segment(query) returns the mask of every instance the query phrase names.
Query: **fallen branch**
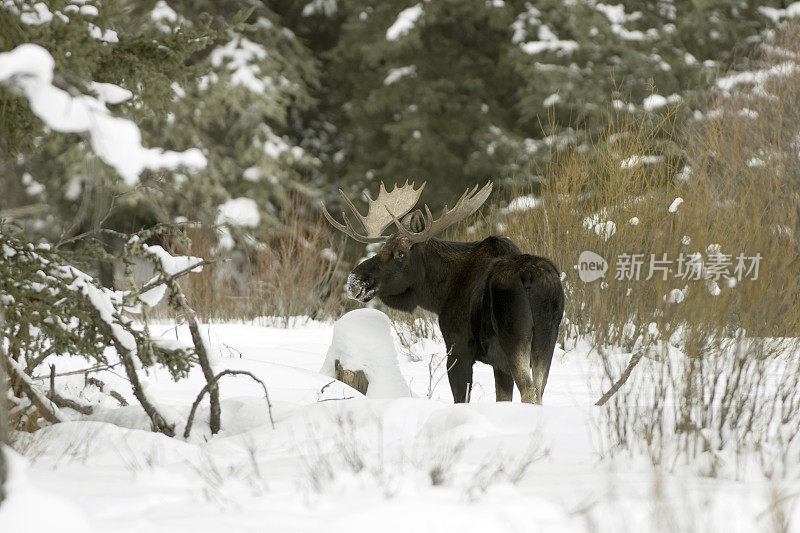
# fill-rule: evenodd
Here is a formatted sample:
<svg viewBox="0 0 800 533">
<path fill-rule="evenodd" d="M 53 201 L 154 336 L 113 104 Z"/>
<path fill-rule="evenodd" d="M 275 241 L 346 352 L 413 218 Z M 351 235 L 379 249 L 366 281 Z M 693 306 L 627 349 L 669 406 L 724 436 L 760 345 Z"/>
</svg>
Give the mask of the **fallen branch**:
<svg viewBox="0 0 800 533">
<path fill-rule="evenodd" d="M 126 399 L 119 393 L 117 391 L 111 390 L 109 393 L 110 396 L 117 400 L 120 404 L 120 405 L 124 407 L 129 405 Z"/>
<path fill-rule="evenodd" d="M 269 397 L 268 391 L 265 384 L 251 372 L 239 370 L 233 370 L 229 369 L 221 372 L 208 381 L 198 395 L 192 406 L 186 425 L 184 433 L 184 438 L 188 438 L 190 434 L 196 410 L 205 395 L 213 385 L 215 388 L 218 380 L 225 375 L 246 375 L 250 377 L 261 385 L 263 389 L 267 403 L 270 420 L 273 430 L 275 427 L 272 411 L 272 406 Z"/>
<path fill-rule="evenodd" d="M 113 364 L 103 364 L 88 368 L 80 370 L 70 371 L 61 373 L 57 373 L 55 377 L 63 377 L 73 375 L 83 374 L 87 374 L 91 372 L 98 372 L 112 369 L 120 365 L 122 363 L 115 363 Z M 39 376 L 31 378 L 34 380 L 48 379 L 48 376 Z"/>
<path fill-rule="evenodd" d="M 85 381 L 85 386 L 91 385 L 95 385 L 101 392 L 105 392 L 106 387 L 105 383 L 98 379 L 94 377 L 90 376 L 86 376 Z M 121 406 L 128 406 L 128 402 L 126 400 L 121 394 L 114 390 L 110 390 L 107 394 L 114 398 L 119 402 Z"/>
<path fill-rule="evenodd" d="M 597 406 L 602 406 L 620 389 L 630 376 L 634 368 L 642 358 L 646 350 L 642 349 L 633 354 L 628 364 L 617 381 L 610 388 L 595 404 Z"/>
<path fill-rule="evenodd" d="M 69 408 L 86 415 L 91 415 L 94 409 L 93 406 L 81 404 L 73 400 L 60 396 L 58 393 L 52 392 L 47 396 L 52 402 L 60 408 Z"/>
<path fill-rule="evenodd" d="M 36 386 L 30 377 L 24 371 L 19 364 L 10 357 L 5 358 L 7 372 L 11 378 L 15 378 L 15 382 L 34 405 L 43 418 L 52 423 L 56 423 L 69 421 L 69 419 L 62 414 L 57 405 L 36 389 Z"/>
</svg>

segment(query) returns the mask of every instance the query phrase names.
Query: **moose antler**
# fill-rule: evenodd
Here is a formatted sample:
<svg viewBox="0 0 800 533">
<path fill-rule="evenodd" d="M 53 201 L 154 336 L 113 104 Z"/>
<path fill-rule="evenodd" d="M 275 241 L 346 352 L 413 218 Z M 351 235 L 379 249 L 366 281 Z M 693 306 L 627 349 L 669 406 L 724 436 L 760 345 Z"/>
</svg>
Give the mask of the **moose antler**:
<svg viewBox="0 0 800 533">
<path fill-rule="evenodd" d="M 491 192 L 493 184 L 490 180 L 479 192 L 477 184 L 472 190 L 468 188 L 451 210 L 445 205 L 440 219 L 434 220 L 428 205 L 424 205 L 426 216 L 425 229 L 418 233 L 412 233 L 400 222 L 399 217 L 394 217 L 395 224 L 400 232 L 414 243 L 423 242 L 439 235 L 452 225 L 465 219 L 479 209 L 488 198 Z"/>
<path fill-rule="evenodd" d="M 337 222 L 330 214 L 322 202 L 322 208 L 324 216 L 334 227 L 360 242 L 367 243 L 372 243 L 385 241 L 387 237 L 380 234 L 396 219 L 403 216 L 411 210 L 416 204 L 426 183 L 422 184 L 418 189 L 414 189 L 414 183 L 409 184 L 407 179 L 402 188 L 395 185 L 391 192 L 387 191 L 382 181 L 378 196 L 374 201 L 365 191 L 364 195 L 368 203 L 368 212 L 366 216 L 362 215 L 340 188 L 339 193 L 365 231 L 363 235 L 356 231 L 346 214 L 342 212 L 344 224 Z"/>
</svg>

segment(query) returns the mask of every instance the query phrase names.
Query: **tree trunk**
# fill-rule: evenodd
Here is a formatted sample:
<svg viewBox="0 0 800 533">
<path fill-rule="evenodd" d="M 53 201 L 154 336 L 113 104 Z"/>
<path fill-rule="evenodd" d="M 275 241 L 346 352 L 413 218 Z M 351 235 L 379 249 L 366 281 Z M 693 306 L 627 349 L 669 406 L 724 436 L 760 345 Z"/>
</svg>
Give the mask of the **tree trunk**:
<svg viewBox="0 0 800 533">
<path fill-rule="evenodd" d="M 8 475 L 7 468 L 8 468 L 5 454 L 4 445 L 8 445 L 9 441 L 8 425 L 6 401 L 7 401 L 7 385 L 5 369 L 5 361 L 7 357 L 5 349 L 5 337 L 0 333 L 0 507 L 5 497 L 5 483 Z M 4 310 L 0 307 L 0 331 L 1 333 L 4 325 Z"/>
</svg>

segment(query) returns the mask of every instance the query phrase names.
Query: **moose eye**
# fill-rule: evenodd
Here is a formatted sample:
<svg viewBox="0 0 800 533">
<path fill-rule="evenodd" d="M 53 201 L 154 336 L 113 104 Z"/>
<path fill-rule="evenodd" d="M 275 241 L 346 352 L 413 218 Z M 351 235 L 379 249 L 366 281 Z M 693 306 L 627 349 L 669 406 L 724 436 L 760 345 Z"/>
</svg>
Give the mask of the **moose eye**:
<svg viewBox="0 0 800 533">
<path fill-rule="evenodd" d="M 394 252 L 394 256 L 395 260 L 403 260 L 405 256 L 405 252 L 401 250 L 397 250 Z"/>
</svg>

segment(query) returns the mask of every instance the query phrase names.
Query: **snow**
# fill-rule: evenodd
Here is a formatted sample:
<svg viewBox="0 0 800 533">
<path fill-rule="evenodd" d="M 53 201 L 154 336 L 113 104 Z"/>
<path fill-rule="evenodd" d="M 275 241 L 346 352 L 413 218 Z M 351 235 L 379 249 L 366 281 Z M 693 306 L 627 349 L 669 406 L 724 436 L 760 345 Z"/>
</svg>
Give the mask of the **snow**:
<svg viewBox="0 0 800 533">
<path fill-rule="evenodd" d="M 132 121 L 112 115 L 105 106 L 103 101 L 87 95 L 72 96 L 67 92 L 52 85 L 54 60 L 47 50 L 35 44 L 22 44 L 10 52 L 0 53 L 0 84 L 5 84 L 19 90 L 28 98 L 31 110 L 53 130 L 66 133 L 88 133 L 92 150 L 104 161 L 115 169 L 129 186 L 137 184 L 139 174 L 146 169 L 156 170 L 165 168 L 172 169 L 182 166 L 198 169 L 206 167 L 206 159 L 198 149 L 192 149 L 182 152 L 165 151 L 158 148 L 144 148 L 141 143 L 141 134 L 138 128 Z"/>
<path fill-rule="evenodd" d="M 654 164 L 659 163 L 664 161 L 664 156 L 652 155 L 645 156 L 639 155 L 634 155 L 624 160 L 620 164 L 620 169 L 626 169 L 635 168 L 641 165 L 646 164 Z"/>
<path fill-rule="evenodd" d="M 541 205 L 541 200 L 533 195 L 522 196 L 517 197 L 510 201 L 508 205 L 504 210 L 504 212 L 510 212 L 525 211 L 537 208 Z"/>
<path fill-rule="evenodd" d="M 150 14 L 151 20 L 158 22 L 166 21 L 167 22 L 174 23 L 178 21 L 178 14 L 163 0 L 159 0 L 155 5 Z"/>
<path fill-rule="evenodd" d="M 258 226 L 260 222 L 260 216 L 257 203 L 253 199 L 242 197 L 240 198 L 230 199 L 220 205 L 218 209 L 217 224 L 228 224 L 232 226 L 254 228 Z"/>
<path fill-rule="evenodd" d="M 608 241 L 610 237 L 614 235 L 616 231 L 616 226 L 614 222 L 609 220 L 604 222 L 599 223 L 594 226 L 594 230 L 595 234 L 602 238 L 604 241 Z"/>
<path fill-rule="evenodd" d="M 80 7 L 79 12 L 82 16 L 91 17 L 96 17 L 99 15 L 99 11 L 96 6 L 88 5 L 84 5 Z"/>
<path fill-rule="evenodd" d="M 657 94 L 653 94 L 642 101 L 642 106 L 645 110 L 650 111 L 658 108 L 665 107 L 668 103 L 666 98 L 662 96 Z"/>
<path fill-rule="evenodd" d="M 339 361 L 343 368 L 354 371 L 363 370 L 369 383 L 366 396 L 370 398 L 394 398 L 411 396 L 410 390 L 399 368 L 397 351 L 392 337 L 389 317 L 381 311 L 367 308 L 350 311 L 335 322 L 333 329 L 333 338 L 320 373 L 335 378 L 335 361 Z"/>
<path fill-rule="evenodd" d="M 778 23 L 784 18 L 791 18 L 800 17 L 800 2 L 795 2 L 782 9 L 764 6 L 760 6 L 758 10 L 761 14 L 772 20 L 773 23 Z"/>
<path fill-rule="evenodd" d="M 5 487 L 7 498 L 0 506 L 0 523 L 3 527 L 3 531 L 24 531 L 35 533 L 31 521 L 35 521 L 35 532 L 56 531 L 63 533 L 90 533 L 96 530 L 88 524 L 85 516 L 75 503 L 71 503 L 65 498 L 59 497 L 37 487 L 27 478 L 28 461 L 10 448 L 0 443 L 0 454 L 4 454 L 8 467 L 8 476 Z"/>
<path fill-rule="evenodd" d="M 165 250 L 162 246 L 156 245 L 143 245 L 144 250 L 153 256 L 157 257 L 165 273 L 170 276 L 185 271 L 193 272 L 197 273 L 202 272 L 203 268 L 202 263 L 204 259 L 192 256 L 174 256 Z"/>
<path fill-rule="evenodd" d="M 69 266 L 60 267 L 62 277 L 72 280 L 68 286 L 70 290 L 76 291 L 87 297 L 90 303 L 96 310 L 101 320 L 107 324 L 115 338 L 125 350 L 134 351 L 137 347 L 133 334 L 125 328 L 115 316 L 118 312 L 117 305 L 121 303 L 121 293 L 95 285 L 93 278 L 75 267 Z"/>
<path fill-rule="evenodd" d="M 561 53 L 572 53 L 580 47 L 575 40 L 547 40 L 529 41 L 520 45 L 521 49 L 526 53 L 532 55 L 538 54 L 547 51 L 551 51 Z"/>
<path fill-rule="evenodd" d="M 685 298 L 686 293 L 689 287 L 682 289 L 672 289 L 666 296 L 665 294 L 664 300 L 669 303 L 681 303 Z"/>
<path fill-rule="evenodd" d="M 763 90 L 763 85 L 771 78 L 778 76 L 787 76 L 793 74 L 798 70 L 798 65 L 794 62 L 788 61 L 765 69 L 736 73 L 723 77 L 717 79 L 716 86 L 725 91 L 729 91 L 739 84 L 753 84 L 757 90 Z"/>
<path fill-rule="evenodd" d="M 28 9 L 19 14 L 21 23 L 28 25 L 40 25 L 48 23 L 52 20 L 53 16 L 46 4 L 42 2 L 39 2 L 31 6 L 22 4 Z M 2 8 L 6 9 L 8 5 L 3 5 Z"/>
<path fill-rule="evenodd" d="M 392 69 L 391 69 L 384 80 L 384 85 L 390 85 L 396 82 L 405 77 L 414 76 L 416 75 L 416 65 L 410 65 L 408 66 Z"/>
<path fill-rule="evenodd" d="M 106 104 L 110 104 L 113 105 L 122 103 L 132 98 L 133 94 L 128 90 L 111 83 L 90 82 L 89 86 L 97 95 L 99 100 Z"/>
<path fill-rule="evenodd" d="M 338 0 L 312 0 L 303 7 L 302 14 L 304 16 L 309 16 L 319 14 L 330 16 L 334 15 L 338 9 Z"/>
<path fill-rule="evenodd" d="M 441 533 L 520 531 L 690 531 L 751 532 L 769 527 L 776 481 L 785 495 L 798 493 L 798 478 L 772 479 L 698 474 L 700 463 L 671 471 L 653 467 L 647 456 L 609 455 L 598 426 L 601 408 L 595 406 L 604 372 L 589 343 L 580 341 L 557 347 L 543 406 L 521 405 L 516 390 L 514 403 L 495 403 L 492 369 L 476 363 L 472 403 L 453 405 L 446 376 L 428 400 L 429 361 L 399 357 L 398 366 L 415 397 L 372 399 L 318 372 L 334 339 L 334 327 L 307 319 L 289 329 L 273 327 L 270 319 L 201 325 L 211 351 L 219 354 L 219 367 L 251 371 L 268 386 L 276 425 L 272 428 L 261 387 L 247 376 L 226 376 L 220 381 L 222 432 L 210 437 L 207 402 L 200 406 L 189 441 L 153 433 L 124 378 L 107 371 L 97 376 L 132 403 L 126 408 L 91 388 L 84 389 L 82 374 L 57 379 L 57 389 L 83 393 L 99 406 L 92 416 L 47 427 L 20 439 L 20 446 L 32 460 L 23 487 L 0 510 L 3 530 L 23 504 L 25 523 L 9 531 L 113 531 L 117 532 L 318 531 L 434 531 Z M 146 377 L 147 393 L 180 429 L 205 379 L 195 367 L 186 379 L 175 383 L 165 369 L 155 368 Z M 151 326 L 152 335 L 173 346 L 191 343 L 187 326 L 164 323 Z M 84 359 L 59 357 L 59 372 L 86 367 Z M 429 341 L 432 350 L 444 355 L 442 341 Z M 384 319 L 375 317 L 375 329 L 386 333 Z M 630 353 L 614 353 L 624 366 Z"/>
<path fill-rule="evenodd" d="M 642 16 L 641 12 L 636 12 L 630 15 L 626 15 L 624 6 L 622 4 L 610 5 L 599 3 L 594 7 L 606 16 L 611 24 L 611 28 L 612 32 L 623 40 L 634 41 L 641 41 L 649 36 L 658 37 L 657 30 L 648 30 L 648 32 L 643 32 L 639 30 L 628 30 L 623 25 L 625 22 L 638 20 Z"/>
<path fill-rule="evenodd" d="M 265 48 L 238 34 L 234 34 L 229 42 L 214 49 L 210 56 L 211 65 L 218 69 L 224 65 L 231 73 L 231 85 L 242 86 L 258 94 L 265 94 L 271 92 L 275 86 L 272 78 L 262 71 L 258 63 L 267 57 L 267 52 Z"/>
<path fill-rule="evenodd" d="M 166 292 L 167 287 L 163 284 L 161 284 L 139 295 L 138 299 L 150 307 L 155 307 L 163 298 Z"/>
<path fill-rule="evenodd" d="M 386 30 L 386 39 L 389 41 L 395 41 L 406 34 L 414 28 L 417 21 L 423 14 L 423 8 L 421 4 L 416 5 L 402 10 L 398 15 L 396 21 Z"/>
<path fill-rule="evenodd" d="M 116 31 L 109 29 L 104 30 L 93 24 L 89 23 L 87 26 L 89 29 L 90 34 L 93 38 L 104 42 L 111 43 L 117 43 L 119 40 Z"/>
<path fill-rule="evenodd" d="M 553 93 L 544 99 L 542 103 L 543 107 L 550 107 L 555 105 L 561 101 L 561 96 L 557 93 Z"/>
</svg>

